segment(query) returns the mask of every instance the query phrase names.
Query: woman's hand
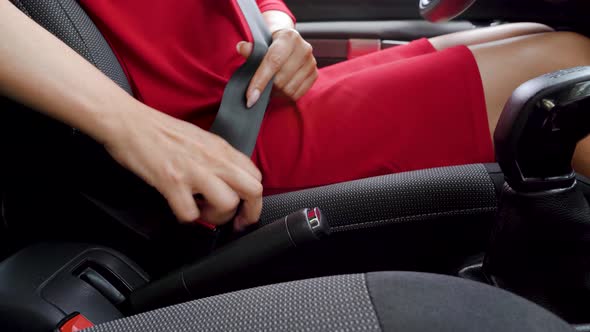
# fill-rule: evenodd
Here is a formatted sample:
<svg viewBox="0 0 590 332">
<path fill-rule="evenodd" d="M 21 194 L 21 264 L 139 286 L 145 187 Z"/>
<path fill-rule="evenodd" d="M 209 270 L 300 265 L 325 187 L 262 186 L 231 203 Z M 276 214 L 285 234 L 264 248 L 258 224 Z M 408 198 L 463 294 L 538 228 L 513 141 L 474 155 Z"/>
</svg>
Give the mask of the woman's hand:
<svg viewBox="0 0 590 332">
<path fill-rule="evenodd" d="M 312 46 L 302 38 L 296 30 L 288 28 L 278 30 L 273 33 L 273 42 L 261 64 L 254 76 L 247 91 L 247 106 L 250 107 L 258 101 L 260 95 L 270 80 L 274 77 L 274 84 L 277 89 L 290 98 L 295 101 L 302 97 L 312 86 L 318 77 L 317 63 L 313 55 Z M 252 44 L 248 42 L 240 42 L 237 46 L 238 52 L 243 56 L 247 58 L 252 52 Z"/>
<path fill-rule="evenodd" d="M 182 222 L 192 222 L 198 219 L 214 225 L 224 224 L 233 218 L 239 206 L 239 210 L 234 222 L 234 229 L 239 230 L 258 221 L 262 206 L 262 195 L 261 174 L 249 158 L 232 147 L 223 139 L 189 123 L 176 119 L 141 104 L 139 111 L 130 111 L 111 132 L 115 133 L 104 144 L 110 154 L 121 164 L 132 171 L 158 190 L 167 200 L 178 219 Z M 201 199 L 195 202 L 195 195 L 200 195 Z"/>
<path fill-rule="evenodd" d="M 258 220 L 262 205 L 261 174 L 248 157 L 235 150 L 222 139 L 191 124 L 173 118 L 146 106 L 133 98 L 73 50 L 29 18 L 8 1 L 0 1 L 0 95 L 6 96 L 84 132 L 103 145 L 116 160 L 154 187 L 166 198 L 178 219 L 184 222 L 191 222 L 197 219 L 218 225 L 230 221 L 238 211 L 234 225 L 239 229 Z M 199 194 L 204 198 L 196 203 L 194 194 Z M 21 31 L 27 31 L 27 38 L 21 38 Z"/>
</svg>

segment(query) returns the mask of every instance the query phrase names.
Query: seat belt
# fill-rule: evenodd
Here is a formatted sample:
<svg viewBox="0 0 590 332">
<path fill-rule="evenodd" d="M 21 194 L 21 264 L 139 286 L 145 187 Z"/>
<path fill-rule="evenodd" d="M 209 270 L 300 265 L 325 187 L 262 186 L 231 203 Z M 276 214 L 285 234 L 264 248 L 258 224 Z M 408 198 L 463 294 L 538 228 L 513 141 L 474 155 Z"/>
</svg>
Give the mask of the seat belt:
<svg viewBox="0 0 590 332">
<path fill-rule="evenodd" d="M 272 79 L 262 92 L 258 102 L 249 109 L 246 105 L 246 92 L 251 80 L 262 61 L 272 41 L 272 36 L 266 25 L 262 15 L 255 0 L 236 0 L 250 29 L 253 39 L 253 50 L 251 55 L 240 68 L 232 76 L 225 88 L 219 110 L 210 131 L 222 137 L 235 148 L 248 156 L 253 152 L 264 115 L 270 99 L 273 82 Z"/>
<path fill-rule="evenodd" d="M 258 102 L 249 109 L 246 106 L 246 92 L 251 80 L 267 52 L 272 40 L 272 36 L 266 24 L 255 0 L 234 0 L 238 4 L 249 27 L 253 38 L 253 50 L 251 55 L 241 67 L 233 74 L 225 88 L 219 110 L 210 131 L 222 137 L 235 148 L 250 157 L 253 152 L 264 115 L 270 99 L 273 82 L 272 79 L 262 92 Z M 152 238 L 151 226 L 146 226 L 146 219 L 153 220 L 153 212 L 146 214 L 135 209 L 127 210 L 116 207 L 93 195 L 83 193 L 82 195 L 101 210 L 119 222 L 146 238 Z"/>
</svg>

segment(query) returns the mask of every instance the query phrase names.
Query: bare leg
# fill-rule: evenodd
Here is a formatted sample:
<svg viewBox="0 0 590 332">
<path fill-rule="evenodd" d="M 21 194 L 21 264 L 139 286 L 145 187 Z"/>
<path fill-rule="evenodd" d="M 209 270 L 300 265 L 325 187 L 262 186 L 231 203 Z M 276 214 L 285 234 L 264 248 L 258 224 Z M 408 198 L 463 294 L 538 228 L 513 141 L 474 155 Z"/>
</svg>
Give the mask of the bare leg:
<svg viewBox="0 0 590 332">
<path fill-rule="evenodd" d="M 515 23 L 511 24 L 507 24 L 491 27 L 481 28 L 444 35 L 431 38 L 429 40 L 434 47 L 439 50 L 460 45 L 467 45 L 467 46 L 486 43 L 499 40 L 528 35 L 540 33 L 552 32 L 553 29 L 545 25 L 537 23 Z"/>
<path fill-rule="evenodd" d="M 590 137 L 588 137 L 581 141 L 578 145 L 573 158 L 572 164 L 575 170 L 579 173 L 587 177 L 590 177 Z"/>
<path fill-rule="evenodd" d="M 540 75 L 558 70 L 577 66 L 590 65 L 590 39 L 575 33 L 565 32 L 554 32 L 513 38 L 470 47 L 478 64 L 482 79 L 491 134 L 493 133 L 504 105 L 514 90 L 521 84 Z M 574 160 L 574 165 L 577 171 L 590 177 L 590 139 L 586 139 L 579 144 Z"/>
<path fill-rule="evenodd" d="M 494 130 L 504 105 L 515 89 L 521 84 L 540 75 L 561 69 L 584 65 L 590 65 L 590 39 L 574 33 L 564 32 L 556 32 L 513 38 L 474 46 L 470 46 L 478 65 L 482 79 L 484 89 L 489 122 L 491 133 Z"/>
</svg>

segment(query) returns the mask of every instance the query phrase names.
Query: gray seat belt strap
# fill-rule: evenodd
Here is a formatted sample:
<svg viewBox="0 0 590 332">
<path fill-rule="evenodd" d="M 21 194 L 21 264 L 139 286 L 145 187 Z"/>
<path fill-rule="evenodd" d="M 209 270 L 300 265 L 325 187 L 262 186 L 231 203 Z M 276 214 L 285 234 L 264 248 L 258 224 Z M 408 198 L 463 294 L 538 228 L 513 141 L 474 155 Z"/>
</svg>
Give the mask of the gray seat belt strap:
<svg viewBox="0 0 590 332">
<path fill-rule="evenodd" d="M 270 99 L 273 82 L 271 81 L 262 92 L 258 102 L 248 110 L 246 106 L 246 92 L 251 80 L 263 59 L 272 41 L 272 36 L 267 27 L 255 0 L 235 0 L 238 4 L 249 27 L 253 38 L 253 52 L 247 60 L 232 76 L 225 88 L 219 110 L 210 131 L 222 137 L 235 148 L 250 157 L 254 149 L 263 118 Z"/>
</svg>

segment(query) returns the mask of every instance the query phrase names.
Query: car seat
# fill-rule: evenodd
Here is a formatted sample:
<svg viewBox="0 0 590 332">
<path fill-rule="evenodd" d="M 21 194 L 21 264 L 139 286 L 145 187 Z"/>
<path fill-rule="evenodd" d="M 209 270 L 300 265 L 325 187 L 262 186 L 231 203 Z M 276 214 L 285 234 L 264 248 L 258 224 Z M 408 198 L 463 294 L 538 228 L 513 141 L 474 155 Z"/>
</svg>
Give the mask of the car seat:
<svg viewBox="0 0 590 332">
<path fill-rule="evenodd" d="M 345 275 L 303 280 L 240 291 L 177 305 L 110 322 L 94 327 L 88 331 L 175 331 L 220 330 L 224 331 L 289 329 L 322 331 L 329 330 L 422 331 L 428 329 L 443 331 L 511 331 L 565 331 L 571 329 L 567 324 L 534 304 L 498 289 L 454 278 L 416 273 L 391 272 Z M 476 164 L 417 171 L 390 175 L 265 197 L 261 223 L 266 224 L 304 206 L 321 206 L 336 235 L 360 237 L 366 229 L 380 232 L 389 227 L 418 224 L 423 238 L 413 238 L 411 242 L 419 242 L 418 247 L 430 244 L 429 239 L 459 233 L 466 242 L 473 239 L 473 225 L 484 236 L 497 207 L 497 194 L 504 179 L 497 165 Z M 10 0 L 20 9 L 79 53 L 128 92 L 132 90 L 114 54 L 91 20 L 74 0 Z M 116 215 L 124 215 L 127 207 L 111 206 L 104 188 L 93 183 L 83 195 L 107 213 L 117 210 Z M 24 278 L 13 264 L 22 253 L 1 263 L 0 272 L 14 271 L 14 279 Z M 74 129 L 66 128 L 65 137 L 72 138 L 73 146 L 88 139 Z M 138 233 L 149 237 L 155 231 L 131 220 L 128 226 Z M 0 281 L 0 288 L 5 295 L 22 290 L 8 280 Z M 3 317 L 16 320 L 30 317 L 31 312 L 24 310 Z M 54 306 L 57 317 L 72 314 Z M 51 247 L 40 250 L 51 255 Z M 8 103 L 7 109 L 20 106 Z M 10 301 L 18 297 L 2 296 Z M 47 323 L 30 319 L 29 323 Z M 149 224 L 149 220 L 142 218 L 141 223 Z M 84 162 L 75 166 L 83 169 Z M 31 265 L 34 269 L 43 265 Z M 72 157 L 66 152 L 64 158 Z M 442 228 L 447 232 L 436 232 Z"/>
</svg>

